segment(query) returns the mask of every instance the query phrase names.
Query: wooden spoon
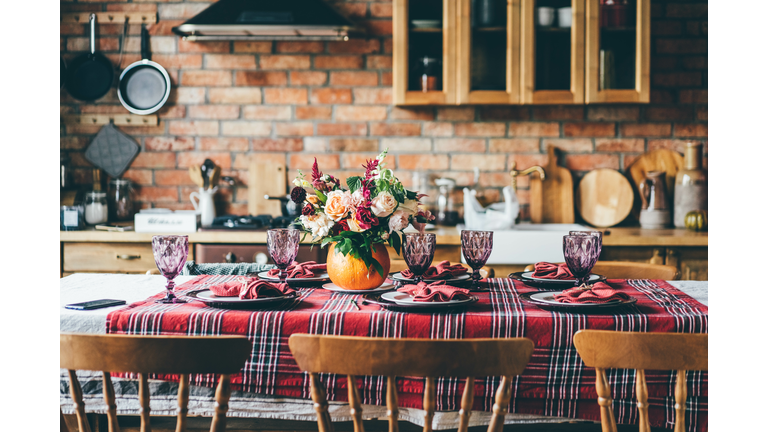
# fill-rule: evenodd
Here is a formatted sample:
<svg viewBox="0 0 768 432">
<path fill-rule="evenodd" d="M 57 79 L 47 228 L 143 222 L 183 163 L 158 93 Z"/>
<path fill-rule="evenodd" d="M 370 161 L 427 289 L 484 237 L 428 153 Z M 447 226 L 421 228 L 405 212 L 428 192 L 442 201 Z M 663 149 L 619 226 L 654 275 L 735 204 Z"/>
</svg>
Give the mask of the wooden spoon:
<svg viewBox="0 0 768 432">
<path fill-rule="evenodd" d="M 199 168 L 194 166 L 190 166 L 189 171 L 190 177 L 194 184 L 198 186 L 199 188 L 203 188 L 204 184 L 204 183 L 201 172 Z"/>
</svg>

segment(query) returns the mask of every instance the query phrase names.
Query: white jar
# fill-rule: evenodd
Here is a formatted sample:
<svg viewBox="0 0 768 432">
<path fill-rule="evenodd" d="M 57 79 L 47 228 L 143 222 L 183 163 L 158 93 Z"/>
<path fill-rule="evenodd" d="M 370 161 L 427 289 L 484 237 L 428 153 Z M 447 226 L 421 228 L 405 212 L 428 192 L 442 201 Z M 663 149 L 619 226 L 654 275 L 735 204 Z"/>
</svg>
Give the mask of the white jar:
<svg viewBox="0 0 768 432">
<path fill-rule="evenodd" d="M 561 28 L 570 28 L 572 24 L 572 7 L 564 7 L 558 9 L 558 26 Z"/>
<path fill-rule="evenodd" d="M 108 219 L 108 209 L 106 197 L 106 192 L 97 191 L 86 192 L 85 201 L 85 220 L 87 224 L 92 225 L 106 223 Z"/>
</svg>

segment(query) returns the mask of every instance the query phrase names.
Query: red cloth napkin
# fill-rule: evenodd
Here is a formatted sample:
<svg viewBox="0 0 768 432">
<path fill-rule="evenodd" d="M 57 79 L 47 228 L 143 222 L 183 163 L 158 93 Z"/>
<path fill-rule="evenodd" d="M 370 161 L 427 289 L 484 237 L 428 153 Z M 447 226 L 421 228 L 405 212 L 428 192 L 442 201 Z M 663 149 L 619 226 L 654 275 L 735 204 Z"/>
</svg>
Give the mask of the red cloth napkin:
<svg viewBox="0 0 768 432">
<path fill-rule="evenodd" d="M 430 266 L 422 277 L 425 279 L 451 279 L 462 275 L 466 273 L 467 269 L 460 264 L 452 265 L 451 266 L 450 261 L 446 260 L 441 262 L 435 266 Z M 401 272 L 401 275 L 406 278 L 411 279 L 414 277 L 413 273 L 408 269 Z"/>
<path fill-rule="evenodd" d="M 562 303 L 605 303 L 616 300 L 630 300 L 630 295 L 619 291 L 602 282 L 597 282 L 589 289 L 585 290 L 578 287 L 570 289 L 554 295 L 555 299 Z"/>
<path fill-rule="evenodd" d="M 470 292 L 469 290 L 446 285 L 436 282 L 429 284 L 425 282 L 421 282 L 414 284 L 405 285 L 396 291 L 406 293 L 412 296 L 414 301 L 421 302 L 443 302 L 451 300 L 461 300 L 470 298 Z"/>
<path fill-rule="evenodd" d="M 556 264 L 545 262 L 540 262 L 535 264 L 535 269 L 533 275 L 534 278 L 551 279 L 557 279 L 561 280 L 568 279 L 575 279 L 575 278 L 565 263 L 561 264 Z"/>
<path fill-rule="evenodd" d="M 319 264 L 314 261 L 308 261 L 303 263 L 299 263 L 295 262 L 286 269 L 288 273 L 288 278 L 309 278 L 327 272 L 327 264 Z M 268 271 L 268 276 L 278 277 L 280 273 L 279 269 L 272 269 Z"/>
<path fill-rule="evenodd" d="M 241 299 L 252 299 L 270 297 L 277 297 L 289 294 L 295 291 L 286 284 L 275 284 L 256 278 L 247 278 L 241 277 L 232 281 L 209 287 L 215 296 L 233 297 L 237 296 Z"/>
</svg>

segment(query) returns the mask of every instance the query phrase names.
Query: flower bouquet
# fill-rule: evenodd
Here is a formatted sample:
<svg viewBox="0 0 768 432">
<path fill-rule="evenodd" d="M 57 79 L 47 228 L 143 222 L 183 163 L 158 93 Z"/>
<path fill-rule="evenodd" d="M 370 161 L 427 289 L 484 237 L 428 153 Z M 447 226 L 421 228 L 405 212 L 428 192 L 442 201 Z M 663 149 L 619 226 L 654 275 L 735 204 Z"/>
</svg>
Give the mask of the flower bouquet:
<svg viewBox="0 0 768 432">
<path fill-rule="evenodd" d="M 339 179 L 319 171 L 316 158 L 312 169 L 311 180 L 307 180 L 301 170 L 293 182 L 295 186 L 291 193 L 291 199 L 302 209 L 297 221 L 305 233 L 311 235 L 313 242 L 320 243 L 323 247 L 330 244 L 328 259 L 328 273 L 335 284 L 347 289 L 369 289 L 381 286 L 389 270 L 389 257 L 385 247 L 376 245 L 389 244 L 400 254 L 402 231 L 411 224 L 422 232 L 426 223 L 435 219 L 428 210 L 420 208 L 420 199 L 426 195 L 407 190 L 386 165 L 384 161 L 387 154 L 386 150 L 375 159 L 366 161 L 364 175 L 346 178 L 346 189 L 341 187 Z"/>
</svg>

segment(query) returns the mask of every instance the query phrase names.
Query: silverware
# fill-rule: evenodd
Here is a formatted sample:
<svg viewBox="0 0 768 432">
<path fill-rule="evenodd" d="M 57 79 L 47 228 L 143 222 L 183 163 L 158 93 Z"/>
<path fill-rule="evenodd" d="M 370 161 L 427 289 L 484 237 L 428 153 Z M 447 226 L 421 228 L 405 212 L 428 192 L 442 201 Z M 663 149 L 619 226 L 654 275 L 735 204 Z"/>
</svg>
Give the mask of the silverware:
<svg viewBox="0 0 768 432">
<path fill-rule="evenodd" d="M 359 309 L 360 311 L 360 308 L 356 302 L 355 299 L 350 299 L 350 303 L 352 303 L 358 311 Z M 365 304 L 365 301 L 362 303 Z"/>
</svg>

